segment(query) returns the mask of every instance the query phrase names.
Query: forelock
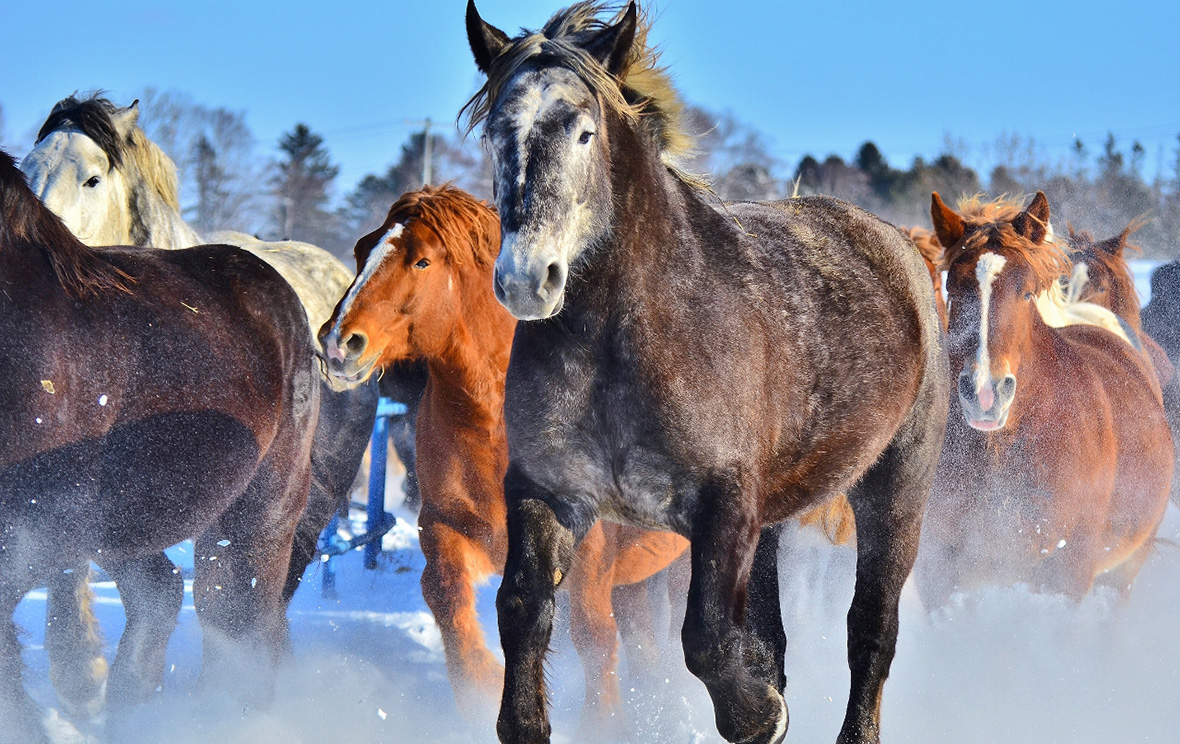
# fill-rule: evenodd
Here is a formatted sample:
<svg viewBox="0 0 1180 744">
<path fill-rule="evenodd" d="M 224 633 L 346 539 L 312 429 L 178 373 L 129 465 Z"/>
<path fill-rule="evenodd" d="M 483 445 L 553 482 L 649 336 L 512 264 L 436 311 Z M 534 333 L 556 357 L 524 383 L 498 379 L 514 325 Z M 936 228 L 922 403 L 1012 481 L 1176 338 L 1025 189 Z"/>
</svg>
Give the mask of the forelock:
<svg viewBox="0 0 1180 744">
<path fill-rule="evenodd" d="M 112 116 L 119 108 L 108 99 L 97 96 L 82 99 L 72 96 L 57 102 L 36 136 L 36 142 L 40 143 L 45 137 L 54 132 L 75 129 L 81 132 L 94 141 L 103 152 L 107 155 L 111 168 L 120 167 L 123 163 L 128 144 L 119 135 Z"/>
</svg>

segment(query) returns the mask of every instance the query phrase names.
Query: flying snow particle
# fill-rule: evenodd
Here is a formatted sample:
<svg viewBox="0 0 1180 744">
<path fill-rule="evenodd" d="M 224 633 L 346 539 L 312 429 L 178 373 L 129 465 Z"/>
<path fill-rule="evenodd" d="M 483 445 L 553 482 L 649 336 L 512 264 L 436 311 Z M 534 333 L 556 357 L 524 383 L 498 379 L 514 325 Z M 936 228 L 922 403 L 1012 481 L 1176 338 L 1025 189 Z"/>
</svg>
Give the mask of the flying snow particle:
<svg viewBox="0 0 1180 744">
<path fill-rule="evenodd" d="M 1065 539 L 1061 539 L 1057 544 L 1057 548 L 1059 549 L 1064 547 L 1067 543 Z"/>
<path fill-rule="evenodd" d="M 37 424 L 41 424 L 42 422 L 42 418 L 40 417 L 36 417 L 35 421 Z"/>
<path fill-rule="evenodd" d="M 383 720 L 386 720 L 388 714 L 382 709 L 378 707 L 377 712 L 378 716 Z"/>
<path fill-rule="evenodd" d="M 101 406 L 106 406 L 109 397 L 105 394 L 101 394 L 98 399 L 98 404 Z"/>
<path fill-rule="evenodd" d="M 228 540 L 222 540 L 217 542 L 217 545 L 220 546 L 225 547 L 230 545 L 232 543 Z"/>
<path fill-rule="evenodd" d="M 255 588 L 257 583 L 257 579 L 258 578 L 254 577 L 251 580 L 251 588 Z"/>
</svg>

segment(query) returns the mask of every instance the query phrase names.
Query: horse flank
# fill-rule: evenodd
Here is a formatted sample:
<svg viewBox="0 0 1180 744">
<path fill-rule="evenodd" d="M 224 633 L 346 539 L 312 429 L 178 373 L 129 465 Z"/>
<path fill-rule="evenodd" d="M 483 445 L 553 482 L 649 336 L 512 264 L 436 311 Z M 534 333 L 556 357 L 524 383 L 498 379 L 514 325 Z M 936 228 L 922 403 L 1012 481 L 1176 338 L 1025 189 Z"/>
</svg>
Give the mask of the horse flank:
<svg viewBox="0 0 1180 744">
<path fill-rule="evenodd" d="M 105 257 L 81 243 L 57 217 L 41 203 L 28 187 L 13 158 L 5 152 L 0 151 L 0 250 L 32 250 L 44 253 L 64 291 L 74 299 L 115 291 L 130 293 L 134 278 L 107 261 Z"/>
</svg>

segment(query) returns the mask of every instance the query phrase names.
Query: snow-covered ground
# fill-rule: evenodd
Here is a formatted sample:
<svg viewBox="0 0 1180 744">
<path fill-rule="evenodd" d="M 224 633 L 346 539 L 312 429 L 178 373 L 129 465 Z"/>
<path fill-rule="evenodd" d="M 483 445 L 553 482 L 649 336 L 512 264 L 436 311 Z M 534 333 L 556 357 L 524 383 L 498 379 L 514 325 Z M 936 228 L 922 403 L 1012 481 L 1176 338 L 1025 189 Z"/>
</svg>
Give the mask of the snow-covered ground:
<svg viewBox="0 0 1180 744">
<path fill-rule="evenodd" d="M 1180 511 L 1170 506 L 1157 546 L 1125 604 L 1105 592 L 1076 603 L 1015 588 L 999 588 L 962 598 L 954 607 L 928 615 L 910 590 L 903 597 L 900 642 L 883 703 L 883 740 L 894 743 L 920 742 L 1064 744 L 1180 741 Z M 158 700 L 140 710 L 131 743 L 179 744 L 213 742 L 261 744 L 428 742 L 494 742 L 492 721 L 471 725 L 458 715 L 446 677 L 439 636 L 420 594 L 419 579 L 423 564 L 411 519 L 403 517 L 375 571 L 364 571 L 358 552 L 338 560 L 338 600 L 326 600 L 320 594 L 320 564 L 312 564 L 289 610 L 293 653 L 281 670 L 275 703 L 267 710 L 241 710 L 196 686 L 200 663 L 200 633 L 189 592 L 169 648 L 166 682 Z M 841 722 L 848 689 L 844 620 L 852 589 L 853 551 L 829 546 L 815 533 L 789 535 L 782 552 L 783 606 L 789 641 L 787 668 L 791 722 L 789 742 L 834 742 Z M 643 684 L 622 673 L 635 742 L 681 744 L 719 742 L 704 687 L 685 671 L 673 630 L 665 639 L 663 672 Z M 26 643 L 27 686 L 47 714 L 55 742 L 102 742 L 99 726 L 76 729 L 57 715 L 42 642 L 46 594 L 31 592 L 15 613 Z M 557 630 L 550 665 L 556 742 L 571 741 L 582 702 L 581 667 L 563 630 Z M 98 614 L 112 655 L 125 618 L 113 585 L 96 584 Z M 480 610 L 490 643 L 497 649 L 493 581 L 479 593 Z M 398 475 L 390 474 L 389 494 L 400 494 Z M 173 559 L 185 563 L 184 545 L 172 550 Z"/>
<path fill-rule="evenodd" d="M 901 638 L 883 706 L 883 737 L 886 742 L 1035 743 L 1177 742 L 1176 703 L 1180 698 L 1180 512 L 1171 506 L 1158 545 L 1125 605 L 1110 594 L 1094 595 L 1080 604 L 1015 588 L 996 589 L 961 599 L 955 607 L 928 616 L 911 590 L 903 598 Z M 376 571 L 364 571 L 358 552 L 338 560 L 338 600 L 321 598 L 319 564 L 312 565 L 290 608 L 293 654 L 281 670 L 275 704 L 268 710 L 243 711 L 196 688 L 200 662 L 200 632 L 189 593 L 169 648 L 167 678 L 160 699 L 141 710 L 131 742 L 289 744 L 320 742 L 494 742 L 491 721 L 473 726 L 458 715 L 446 677 L 439 636 L 417 586 L 423 562 L 411 523 L 403 519 Z M 852 590 L 853 550 L 829 547 L 816 532 L 788 535 L 782 550 L 784 618 L 788 629 L 788 702 L 791 708 L 790 742 L 831 742 L 838 732 L 848 688 L 843 619 Z M 720 741 L 713 727 L 711 706 L 702 686 L 687 673 L 671 632 L 664 647 L 665 670 L 644 686 L 622 675 L 635 742 L 688 744 Z M 32 592 L 18 608 L 17 619 L 26 631 L 27 685 L 47 713 L 56 742 L 101 742 L 98 726 L 76 730 L 56 714 L 42 643 L 45 594 Z M 550 672 L 554 690 L 555 741 L 571 741 L 582 698 L 580 665 L 563 631 L 556 632 Z M 112 654 L 123 623 L 122 608 L 112 584 L 99 583 L 97 609 Z M 494 582 L 480 591 L 480 609 L 488 636 L 495 645 Z"/>
</svg>

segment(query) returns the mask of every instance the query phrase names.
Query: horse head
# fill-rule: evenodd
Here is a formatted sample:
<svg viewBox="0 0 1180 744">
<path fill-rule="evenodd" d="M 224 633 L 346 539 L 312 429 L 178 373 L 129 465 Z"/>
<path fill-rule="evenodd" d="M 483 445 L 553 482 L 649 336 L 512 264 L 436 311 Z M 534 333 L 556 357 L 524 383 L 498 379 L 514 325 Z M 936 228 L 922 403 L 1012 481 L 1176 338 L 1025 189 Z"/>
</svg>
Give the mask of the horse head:
<svg viewBox="0 0 1180 744">
<path fill-rule="evenodd" d="M 179 187 L 175 164 L 140 130 L 138 101 L 122 109 L 107 99 L 95 96 L 81 100 L 72 96 L 57 103 L 40 130 L 35 147 L 20 164 L 38 197 L 87 245 L 150 245 L 162 248 L 188 247 L 200 242 L 195 233 L 182 222 L 179 205 Z"/>
<path fill-rule="evenodd" d="M 467 8 L 467 36 L 478 68 L 488 75 L 485 85 L 464 107 L 471 130 L 481 122 L 493 163 L 494 194 L 501 218 L 502 241 L 493 283 L 497 298 L 518 320 L 544 319 L 561 311 L 572 266 L 611 235 L 615 211 L 625 199 L 618 191 L 640 180 L 636 174 L 649 171 L 659 179 L 668 170 L 688 180 L 673 163 L 692 147 L 683 122 L 683 105 L 646 40 L 648 26 L 633 2 L 610 20 L 601 20 L 605 7 L 588 1 L 558 12 L 537 32 L 525 31 L 513 39 L 481 19 L 472 1 Z M 650 140 L 652 148 L 637 145 Z"/>
<path fill-rule="evenodd" d="M 404 194 L 391 208 L 383 226 L 356 241 L 357 276 L 319 333 L 330 375 L 339 383 L 352 384 L 366 380 L 377 369 L 402 359 L 437 357 L 449 343 L 469 285 L 487 286 L 498 233 L 494 211 L 459 189 L 446 186 Z M 481 272 L 485 275 L 472 280 L 471 275 Z"/>
<path fill-rule="evenodd" d="M 93 98 L 83 102 L 71 96 L 57 103 L 40 131 L 34 148 L 20 163 L 35 194 L 87 245 L 109 245 L 130 243 L 131 217 L 127 208 L 129 187 L 122 167 L 129 138 L 137 123 L 139 112 L 137 102 L 126 108 L 119 109 L 105 99 Z"/>
<path fill-rule="evenodd" d="M 1137 220 L 1130 223 L 1119 235 L 1098 242 L 1088 230 L 1076 231 L 1070 226 L 1068 242 L 1074 252 L 1075 274 L 1077 281 L 1071 280 L 1071 294 L 1075 294 L 1078 301 L 1091 302 L 1107 308 L 1128 322 L 1137 330 L 1140 325 L 1140 305 L 1132 273 L 1125 259 L 1125 250 L 1139 251 L 1137 247 L 1128 244 L 1128 237 L 1145 224 L 1143 220 Z"/>
<path fill-rule="evenodd" d="M 938 240 L 945 248 L 949 305 L 948 343 L 952 372 L 958 370 L 958 398 L 968 425 L 983 431 L 996 431 L 1007 425 L 1016 396 L 1022 360 L 1030 358 L 1035 328 L 1044 325 L 1037 299 L 1056 285 L 1068 261 L 1057 244 L 1045 241 L 1049 234 L 1049 204 L 1040 191 L 1023 211 L 997 204 L 975 207 L 964 217 L 945 205 L 937 193 L 932 195 L 932 220 Z"/>
</svg>

